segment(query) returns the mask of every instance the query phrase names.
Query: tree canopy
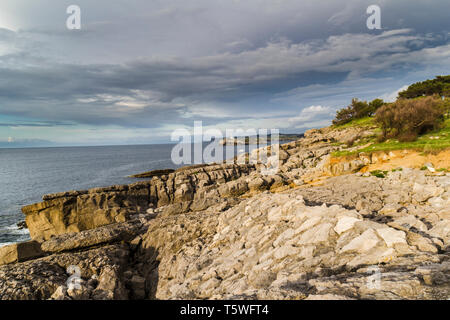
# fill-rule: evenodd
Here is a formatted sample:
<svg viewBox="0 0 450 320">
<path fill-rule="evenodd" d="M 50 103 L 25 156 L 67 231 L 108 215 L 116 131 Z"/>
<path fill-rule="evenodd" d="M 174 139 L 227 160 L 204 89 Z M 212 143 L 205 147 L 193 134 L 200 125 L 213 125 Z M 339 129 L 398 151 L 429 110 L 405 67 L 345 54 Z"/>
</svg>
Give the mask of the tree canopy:
<svg viewBox="0 0 450 320">
<path fill-rule="evenodd" d="M 440 95 L 438 96 L 450 97 L 450 75 L 445 76 L 438 76 L 434 79 L 415 83 L 409 86 L 408 89 L 399 93 L 399 98 L 403 98 L 410 99 L 425 96 Z"/>
<path fill-rule="evenodd" d="M 354 98 L 349 106 L 340 110 L 337 112 L 335 120 L 333 120 L 333 125 L 341 125 L 349 122 L 355 119 L 358 119 L 370 116 L 374 116 L 375 112 L 384 105 L 384 101 L 380 99 L 376 99 L 370 102 L 365 101 L 361 101 L 355 98 Z"/>
</svg>

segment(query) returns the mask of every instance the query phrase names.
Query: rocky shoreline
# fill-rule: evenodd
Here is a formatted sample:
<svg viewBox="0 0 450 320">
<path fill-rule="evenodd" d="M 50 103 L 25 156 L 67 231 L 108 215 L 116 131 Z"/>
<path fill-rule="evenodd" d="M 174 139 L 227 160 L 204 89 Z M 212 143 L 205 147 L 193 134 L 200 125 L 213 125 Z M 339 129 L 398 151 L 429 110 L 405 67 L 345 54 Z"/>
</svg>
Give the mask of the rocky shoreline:
<svg viewBox="0 0 450 320">
<path fill-rule="evenodd" d="M 265 144 L 266 145 L 270 144 L 272 139 L 270 134 L 266 136 L 234 137 L 224 138 L 219 141 L 219 145 L 237 146 L 248 145 L 261 145 Z M 304 136 L 303 134 L 279 134 L 277 138 L 279 143 L 285 143 L 298 140 Z"/>
<path fill-rule="evenodd" d="M 269 177 L 260 174 L 260 165 L 222 164 L 187 168 L 128 185 L 46 195 L 41 202 L 22 208 L 33 241 L 0 248 L 0 299 L 294 299 L 450 299 L 450 173 L 412 168 L 399 160 L 403 155 L 393 153 L 361 154 L 346 158 L 333 157 L 333 151 L 353 149 L 344 143 L 373 134 L 373 130 L 350 127 L 340 130 L 329 128 L 308 131 L 302 139 L 281 145 L 279 154 L 280 172 Z M 370 175 L 367 168 L 391 163 L 395 158 L 401 169 L 388 171 L 381 177 Z M 73 266 L 80 270 L 78 287 L 67 286 Z M 379 282 L 373 283 L 373 275 L 378 275 Z"/>
</svg>

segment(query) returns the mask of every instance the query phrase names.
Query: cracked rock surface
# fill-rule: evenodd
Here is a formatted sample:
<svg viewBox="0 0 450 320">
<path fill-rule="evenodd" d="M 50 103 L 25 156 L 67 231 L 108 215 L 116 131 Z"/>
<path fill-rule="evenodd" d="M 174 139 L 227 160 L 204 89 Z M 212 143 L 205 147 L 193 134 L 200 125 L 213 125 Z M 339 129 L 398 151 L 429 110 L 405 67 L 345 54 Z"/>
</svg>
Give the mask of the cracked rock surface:
<svg viewBox="0 0 450 320">
<path fill-rule="evenodd" d="M 219 164 L 187 168 L 131 185 L 68 192 L 44 196 L 45 201 L 23 208 L 34 241 L 0 248 L 0 299 L 51 299 L 60 300 L 115 299 L 306 299 L 310 300 L 387 299 L 450 299 L 450 174 L 406 168 L 383 174 L 383 178 L 356 171 L 378 157 L 363 155 L 338 164 L 331 161 L 331 153 L 341 148 L 337 143 L 373 134 L 370 130 L 363 131 L 353 128 L 337 131 L 328 129 L 308 131 L 303 139 L 280 146 L 280 172 L 269 176 L 259 174 L 259 165 Z"/>
</svg>

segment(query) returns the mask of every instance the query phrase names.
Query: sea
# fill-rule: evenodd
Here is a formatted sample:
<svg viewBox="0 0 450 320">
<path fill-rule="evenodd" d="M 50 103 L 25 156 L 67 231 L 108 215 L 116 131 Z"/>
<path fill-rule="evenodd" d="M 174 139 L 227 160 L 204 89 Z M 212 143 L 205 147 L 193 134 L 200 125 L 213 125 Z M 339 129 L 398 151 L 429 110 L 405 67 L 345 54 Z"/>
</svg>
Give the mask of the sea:
<svg viewBox="0 0 450 320">
<path fill-rule="evenodd" d="M 174 164 L 171 159 L 171 154 L 175 144 L 159 144 L 155 145 L 108 146 L 75 147 L 28 148 L 18 149 L 0 148 L 0 247 L 9 244 L 29 240 L 30 236 L 27 229 L 21 229 L 16 225 L 25 219 L 20 207 L 42 201 L 42 196 L 46 194 L 74 190 L 79 190 L 121 184 L 127 184 L 139 181 L 139 179 L 129 178 L 130 175 L 158 169 L 175 169 L 186 164 Z M 249 146 L 222 147 L 224 156 L 232 154 L 239 154 L 253 150 L 258 146 Z"/>
</svg>

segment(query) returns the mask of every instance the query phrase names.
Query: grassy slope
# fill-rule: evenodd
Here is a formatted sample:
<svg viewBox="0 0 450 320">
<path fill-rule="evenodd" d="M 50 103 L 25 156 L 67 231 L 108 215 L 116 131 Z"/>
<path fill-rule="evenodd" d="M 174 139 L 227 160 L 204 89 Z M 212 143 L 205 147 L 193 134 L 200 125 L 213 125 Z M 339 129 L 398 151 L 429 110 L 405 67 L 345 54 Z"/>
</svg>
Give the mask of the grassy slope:
<svg viewBox="0 0 450 320">
<path fill-rule="evenodd" d="M 352 127 L 362 127 L 371 126 L 375 125 L 374 118 L 372 117 L 364 117 L 366 118 L 356 119 L 348 123 L 341 125 L 333 125 L 332 128 L 337 129 L 342 129 Z"/>
<path fill-rule="evenodd" d="M 412 149 L 424 152 L 442 150 L 450 147 L 450 119 L 447 119 L 444 123 L 442 129 L 420 136 L 415 142 L 400 142 L 395 139 L 390 139 L 382 143 L 378 142 L 376 136 L 364 139 L 353 146 L 363 146 L 369 143 L 373 143 L 370 146 L 362 148 L 352 152 L 346 151 L 340 151 L 333 154 L 336 156 L 342 156 L 356 153 L 365 152 L 389 151 L 403 149 Z M 335 129 L 340 129 L 354 126 L 359 127 L 372 126 L 374 125 L 373 118 L 364 118 L 362 119 L 358 119 L 341 126 L 334 126 Z M 379 133 L 379 129 L 374 131 Z M 439 137 L 439 139 L 434 139 L 435 137 Z"/>
</svg>

